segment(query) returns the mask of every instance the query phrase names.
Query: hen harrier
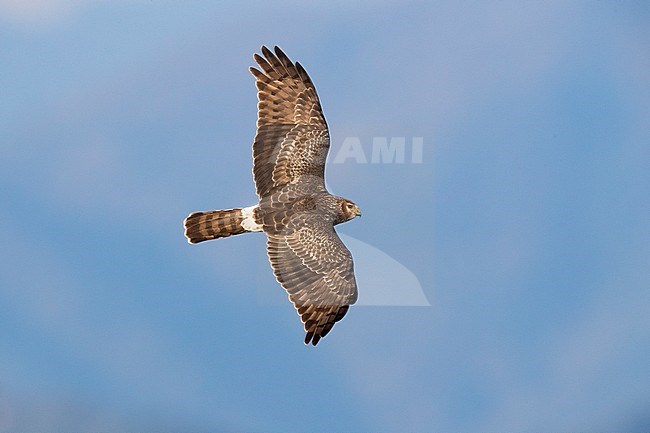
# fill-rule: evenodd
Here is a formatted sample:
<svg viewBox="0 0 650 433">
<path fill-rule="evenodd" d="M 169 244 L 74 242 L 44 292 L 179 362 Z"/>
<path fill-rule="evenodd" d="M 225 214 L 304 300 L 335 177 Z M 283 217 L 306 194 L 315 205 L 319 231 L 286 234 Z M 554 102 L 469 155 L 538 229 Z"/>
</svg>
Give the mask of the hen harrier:
<svg viewBox="0 0 650 433">
<path fill-rule="evenodd" d="M 358 297 L 352 257 L 333 227 L 361 215 L 360 209 L 351 201 L 330 194 L 325 187 L 324 168 L 330 141 L 328 129 L 314 85 L 305 70 L 298 62 L 294 63 L 276 46 L 273 52 L 262 46 L 262 56 L 255 54 L 254 58 L 261 70 L 251 67 L 258 91 L 258 108 L 257 131 L 253 146 L 253 172 L 259 203 L 250 207 L 193 213 L 184 220 L 185 234 L 191 244 L 243 233 L 262 231 L 267 235 L 267 253 L 277 280 L 287 292 L 303 323 L 306 333 L 305 344 L 317 344 L 345 314 Z"/>
</svg>

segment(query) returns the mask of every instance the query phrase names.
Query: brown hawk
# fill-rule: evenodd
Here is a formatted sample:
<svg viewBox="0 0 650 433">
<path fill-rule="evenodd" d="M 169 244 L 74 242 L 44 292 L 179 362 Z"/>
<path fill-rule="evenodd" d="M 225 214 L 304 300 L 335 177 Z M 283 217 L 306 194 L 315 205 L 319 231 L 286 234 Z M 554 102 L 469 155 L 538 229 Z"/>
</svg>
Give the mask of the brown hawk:
<svg viewBox="0 0 650 433">
<path fill-rule="evenodd" d="M 305 70 L 298 62 L 294 63 L 277 47 L 272 51 L 262 46 L 262 56 L 255 54 L 254 58 L 260 69 L 249 68 L 255 78 L 258 91 L 258 108 L 257 131 L 253 146 L 253 172 L 259 204 L 244 208 L 191 213 L 184 221 L 185 235 L 191 244 L 248 232 L 263 231 L 267 236 L 267 253 L 277 280 L 287 292 L 303 323 L 306 333 L 305 344 L 317 344 L 345 314 L 358 298 L 352 256 L 335 231 L 334 225 L 348 221 L 361 214 L 360 209 L 351 201 L 330 194 L 325 187 L 324 176 L 325 163 L 330 142 L 329 132 L 314 85 Z"/>
</svg>

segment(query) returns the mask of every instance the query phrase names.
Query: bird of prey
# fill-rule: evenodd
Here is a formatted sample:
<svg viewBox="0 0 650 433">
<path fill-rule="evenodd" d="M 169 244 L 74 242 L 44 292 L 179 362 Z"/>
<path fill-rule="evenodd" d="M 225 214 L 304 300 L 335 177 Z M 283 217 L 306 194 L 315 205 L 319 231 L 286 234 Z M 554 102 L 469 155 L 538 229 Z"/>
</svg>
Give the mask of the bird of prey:
<svg viewBox="0 0 650 433">
<path fill-rule="evenodd" d="M 185 235 L 191 244 L 251 232 L 264 232 L 267 237 L 267 254 L 277 280 L 287 292 L 303 323 L 306 333 L 305 344 L 316 345 L 346 313 L 358 297 L 351 254 L 336 233 L 334 226 L 362 215 L 359 207 L 350 200 L 329 194 L 324 183 L 325 162 L 330 144 L 329 132 L 314 84 L 300 63 L 294 63 L 276 46 L 273 52 L 262 45 L 262 55 L 253 54 L 259 69 L 251 67 L 250 71 L 256 79 L 258 102 L 257 130 L 253 145 L 253 175 L 259 202 L 250 207 L 192 213 L 184 221 Z"/>
</svg>

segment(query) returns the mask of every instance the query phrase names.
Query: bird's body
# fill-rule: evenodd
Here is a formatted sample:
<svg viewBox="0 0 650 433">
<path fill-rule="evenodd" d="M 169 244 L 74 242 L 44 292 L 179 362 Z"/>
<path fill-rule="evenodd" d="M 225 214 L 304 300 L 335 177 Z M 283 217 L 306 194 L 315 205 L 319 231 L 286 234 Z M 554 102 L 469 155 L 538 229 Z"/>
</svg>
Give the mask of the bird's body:
<svg viewBox="0 0 650 433">
<path fill-rule="evenodd" d="M 251 68 L 258 87 L 258 113 L 257 132 L 253 147 L 253 170 L 259 203 L 249 207 L 215 211 L 192 213 L 185 221 L 185 234 L 190 244 L 250 232 L 263 231 L 267 236 L 267 252 L 276 278 L 285 289 L 303 321 L 307 335 L 304 343 L 317 344 L 345 314 L 358 297 L 351 255 L 334 230 L 334 226 L 361 214 L 359 208 L 349 200 L 329 194 L 324 184 L 324 169 L 329 143 L 329 133 L 313 83 L 299 63 L 293 64 L 279 48 L 275 46 L 275 54 L 262 46 L 263 57 L 256 54 L 255 59 L 263 71 Z"/>
</svg>

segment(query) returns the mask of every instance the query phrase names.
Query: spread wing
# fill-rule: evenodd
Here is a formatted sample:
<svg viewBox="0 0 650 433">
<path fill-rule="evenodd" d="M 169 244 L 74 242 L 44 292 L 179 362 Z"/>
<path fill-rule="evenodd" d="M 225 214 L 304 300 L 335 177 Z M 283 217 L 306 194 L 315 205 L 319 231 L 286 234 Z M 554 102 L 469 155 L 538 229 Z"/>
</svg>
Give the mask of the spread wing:
<svg viewBox="0 0 650 433">
<path fill-rule="evenodd" d="M 299 182 L 304 175 L 319 178 L 324 189 L 324 167 L 329 147 L 329 132 L 314 85 L 304 69 L 299 63 L 293 63 L 277 46 L 274 53 L 264 46 L 261 49 L 263 57 L 255 53 L 254 58 L 261 70 L 250 68 L 251 72 L 255 77 L 258 90 L 258 110 L 257 131 L 253 146 L 253 171 L 257 193 L 260 198 L 267 196 L 278 188 L 291 183 Z"/>
<path fill-rule="evenodd" d="M 288 293 L 289 297 L 301 318 L 307 333 L 305 343 L 314 345 L 331 330 L 335 323 L 343 318 L 349 307 L 357 298 L 357 289 L 354 274 L 352 256 L 336 233 L 331 223 L 324 221 L 322 217 L 315 213 L 302 212 L 276 217 L 279 223 L 277 231 L 268 232 L 268 253 L 271 264 L 278 281 Z"/>
</svg>

